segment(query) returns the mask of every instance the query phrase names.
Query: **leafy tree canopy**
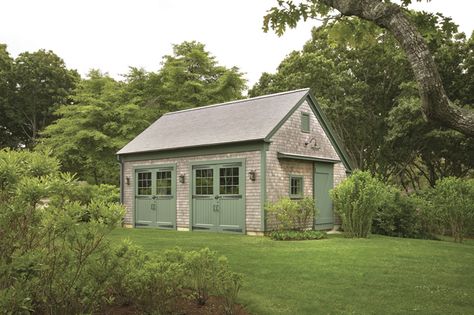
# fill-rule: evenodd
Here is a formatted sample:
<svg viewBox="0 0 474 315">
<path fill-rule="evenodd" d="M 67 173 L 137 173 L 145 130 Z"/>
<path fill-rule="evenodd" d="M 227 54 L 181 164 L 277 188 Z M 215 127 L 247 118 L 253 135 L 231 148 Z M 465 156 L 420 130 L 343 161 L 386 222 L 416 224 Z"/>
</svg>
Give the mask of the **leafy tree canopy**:
<svg viewBox="0 0 474 315">
<path fill-rule="evenodd" d="M 420 99 L 409 62 L 390 33 L 367 21 L 345 17 L 325 24 L 313 30 L 312 37 L 301 51 L 295 51 L 282 61 L 275 74 L 264 73 L 257 84 L 248 92 L 253 96 L 310 86 L 342 138 L 352 159 L 359 168 L 380 174 L 385 178 L 394 177 L 410 187 L 419 182 L 422 176 L 433 185 L 437 178 L 450 175 L 465 176 L 473 167 L 469 154 L 474 148 L 471 139 L 457 132 L 445 130 L 438 125 L 424 121 L 420 107 Z M 465 35 L 457 32 L 457 27 L 449 18 L 439 15 L 412 13 L 411 18 L 422 32 L 437 62 L 450 99 L 459 104 L 472 104 L 473 85 L 471 76 L 466 68 L 472 64 L 472 39 L 466 40 Z"/>
<path fill-rule="evenodd" d="M 311 18 L 317 19 L 323 17 L 327 20 L 333 18 L 337 19 L 341 17 L 357 17 L 371 22 L 391 33 L 397 41 L 400 49 L 405 53 L 413 71 L 419 90 L 421 100 L 420 104 L 426 117 L 431 121 L 436 122 L 444 126 L 461 132 L 469 136 L 474 136 L 474 111 L 465 108 L 450 100 L 443 84 L 435 62 L 430 54 L 430 50 L 415 23 L 410 19 L 406 9 L 388 0 L 306 0 L 296 4 L 291 0 L 277 0 L 278 6 L 271 8 L 264 18 L 264 31 L 268 31 L 271 27 L 280 36 L 288 27 L 295 28 L 299 20 Z M 403 0 L 401 5 L 406 5 L 412 2 L 411 0 Z M 331 15 L 337 11 L 340 15 Z"/>
</svg>

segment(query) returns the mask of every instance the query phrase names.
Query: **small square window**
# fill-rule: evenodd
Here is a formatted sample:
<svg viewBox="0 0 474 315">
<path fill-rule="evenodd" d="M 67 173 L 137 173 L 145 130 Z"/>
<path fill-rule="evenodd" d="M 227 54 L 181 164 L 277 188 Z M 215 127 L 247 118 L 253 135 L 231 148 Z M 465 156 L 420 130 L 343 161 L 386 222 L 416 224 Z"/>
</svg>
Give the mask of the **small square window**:
<svg viewBox="0 0 474 315">
<path fill-rule="evenodd" d="M 293 198 L 303 198 L 303 177 L 301 176 L 290 176 L 290 197 Z"/>
<path fill-rule="evenodd" d="M 310 114 L 306 112 L 302 112 L 301 115 L 301 131 L 307 133 L 311 132 L 310 131 Z"/>
</svg>

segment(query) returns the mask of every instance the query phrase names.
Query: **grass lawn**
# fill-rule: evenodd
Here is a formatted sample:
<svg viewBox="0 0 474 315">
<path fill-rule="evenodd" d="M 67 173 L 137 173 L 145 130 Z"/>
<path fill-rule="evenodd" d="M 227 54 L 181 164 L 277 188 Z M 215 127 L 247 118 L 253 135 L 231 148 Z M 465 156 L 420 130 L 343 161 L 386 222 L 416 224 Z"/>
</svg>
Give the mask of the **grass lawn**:
<svg viewBox="0 0 474 315">
<path fill-rule="evenodd" d="M 209 248 L 227 256 L 234 270 L 244 274 L 245 284 L 238 300 L 253 314 L 474 314 L 474 241 L 470 240 L 463 244 L 456 244 L 452 242 L 419 240 L 373 236 L 369 239 L 349 239 L 339 236 L 330 236 L 327 240 L 284 242 L 271 241 L 267 238 L 213 233 L 164 231 L 150 229 L 119 229 L 112 232 L 111 239 L 118 240 L 128 238 L 148 251 L 160 251 L 177 246 L 187 249 Z"/>
</svg>

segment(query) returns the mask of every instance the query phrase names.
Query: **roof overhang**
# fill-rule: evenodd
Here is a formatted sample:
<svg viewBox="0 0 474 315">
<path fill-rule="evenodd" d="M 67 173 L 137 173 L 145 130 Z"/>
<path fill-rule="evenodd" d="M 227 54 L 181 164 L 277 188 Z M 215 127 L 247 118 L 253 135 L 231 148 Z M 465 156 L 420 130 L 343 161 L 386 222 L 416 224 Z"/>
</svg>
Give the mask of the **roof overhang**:
<svg viewBox="0 0 474 315">
<path fill-rule="evenodd" d="M 334 164 L 342 162 L 340 161 L 342 160 L 324 158 L 311 156 L 288 153 L 278 152 L 276 156 L 280 159 L 289 159 L 302 160 L 318 162 L 332 163 Z"/>
</svg>

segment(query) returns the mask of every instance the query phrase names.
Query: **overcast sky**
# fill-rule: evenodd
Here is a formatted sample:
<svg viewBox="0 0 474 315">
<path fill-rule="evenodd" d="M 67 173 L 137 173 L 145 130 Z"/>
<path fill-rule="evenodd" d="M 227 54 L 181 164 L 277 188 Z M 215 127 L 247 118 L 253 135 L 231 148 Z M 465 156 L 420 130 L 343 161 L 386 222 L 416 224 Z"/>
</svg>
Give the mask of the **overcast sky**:
<svg viewBox="0 0 474 315">
<path fill-rule="evenodd" d="M 0 42 L 8 45 L 9 52 L 14 56 L 24 51 L 34 51 L 42 48 L 53 51 L 65 60 L 67 66 L 78 70 L 83 76 L 92 68 L 97 68 L 117 78 L 128 71 L 128 66 L 141 67 L 153 72 L 159 69 L 162 56 L 171 53 L 171 45 L 187 40 L 196 40 L 202 42 L 221 64 L 229 67 L 236 66 L 244 72 L 250 86 L 255 83 L 263 72 L 274 72 L 281 60 L 292 50 L 300 49 L 309 38 L 311 28 L 316 25 L 315 21 L 301 23 L 296 29 L 288 31 L 284 36 L 278 37 L 272 33 L 262 33 L 262 18 L 267 10 L 276 4 L 276 0 L 133 0 L 0 0 Z M 470 35 L 474 28 L 474 0 L 433 0 L 428 4 L 414 4 L 413 8 L 442 13 L 453 18 L 463 31 Z"/>
</svg>

